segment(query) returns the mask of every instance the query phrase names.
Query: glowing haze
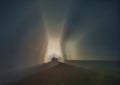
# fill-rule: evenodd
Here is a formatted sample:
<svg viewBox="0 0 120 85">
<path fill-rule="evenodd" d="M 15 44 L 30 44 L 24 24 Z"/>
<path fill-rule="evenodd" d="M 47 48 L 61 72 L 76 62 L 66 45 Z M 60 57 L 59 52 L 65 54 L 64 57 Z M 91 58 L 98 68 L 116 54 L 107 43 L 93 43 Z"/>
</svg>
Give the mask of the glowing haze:
<svg viewBox="0 0 120 85">
<path fill-rule="evenodd" d="M 60 61 L 62 61 L 63 63 L 64 59 L 61 47 L 61 43 L 60 38 L 48 38 L 48 44 L 45 56 L 45 60 L 43 61 L 47 62 L 51 61 L 52 57 L 55 57 L 59 59 L 60 57 Z"/>
<path fill-rule="evenodd" d="M 42 15 L 45 28 L 47 36 L 47 46 L 44 58 L 44 62 L 49 62 L 53 56 L 51 55 L 57 55 L 54 57 L 60 58 L 60 62 L 61 60 L 63 63 L 64 59 L 64 58 L 62 50 L 61 43 L 63 42 L 62 39 L 64 31 L 65 24 L 66 20 L 66 16 L 68 11 L 68 7 L 70 3 L 67 3 L 64 1 L 57 0 L 53 2 L 50 2 L 46 0 L 45 2 L 44 0 L 40 2 L 42 3 L 40 4 L 41 6 Z M 58 10 L 55 9 L 57 8 Z"/>
<path fill-rule="evenodd" d="M 114 32 L 106 33 L 109 32 L 105 30 L 109 29 L 114 30 L 110 27 L 112 27 L 116 24 L 114 22 L 114 25 L 110 24 L 111 23 L 113 23 L 113 21 L 117 23 L 117 16 L 118 18 L 117 9 L 117 5 L 112 3 L 105 4 L 107 3 L 103 2 L 101 4 L 97 2 L 95 3 L 89 3 L 77 0 L 72 0 L 72 3 L 71 0 L 54 0 L 56 1 L 43 0 L 42 2 L 41 0 L 40 6 L 43 20 L 46 32 L 47 38 L 47 47 L 46 49 L 44 61 L 46 62 L 49 61 L 53 54 L 55 54 L 63 59 L 71 60 L 110 60 L 114 58 L 111 56 L 115 55 L 116 57 L 113 59 L 117 59 L 118 54 L 115 50 L 117 50 L 118 49 L 117 45 L 115 48 L 115 44 L 112 43 L 112 39 L 107 38 L 110 36 L 115 37 L 116 40 L 115 40 L 117 43 L 117 36 L 112 34 Z M 113 54 L 109 51 L 112 51 L 113 52 L 112 48 L 112 45 L 114 50 L 116 53 L 114 53 Z M 107 43 L 111 42 L 107 48 L 106 41 Z M 116 27 L 116 30 L 118 30 L 118 27 Z M 105 34 L 107 33 L 108 35 Z M 108 48 L 111 47 L 110 49 Z M 102 9 L 101 7 L 102 5 Z M 109 25 L 108 24 L 109 21 Z"/>
<path fill-rule="evenodd" d="M 60 57 L 64 60 L 116 60 L 120 60 L 120 45 L 119 47 L 120 39 L 119 40 L 120 32 L 120 20 L 119 16 L 120 4 L 119 0 L 28 0 L 11 0 L 13 1 L 7 0 L 1 0 L 0 5 L 1 14 L 0 15 L 1 19 L 0 20 L 0 39 L 1 37 L 0 48 L 1 51 L 0 56 L 0 64 L 3 70 L 3 72 L 13 68 L 19 68 L 27 67 L 39 64 L 45 62 L 49 61 L 51 57 L 52 57 L 55 53 L 56 57 Z"/>
</svg>

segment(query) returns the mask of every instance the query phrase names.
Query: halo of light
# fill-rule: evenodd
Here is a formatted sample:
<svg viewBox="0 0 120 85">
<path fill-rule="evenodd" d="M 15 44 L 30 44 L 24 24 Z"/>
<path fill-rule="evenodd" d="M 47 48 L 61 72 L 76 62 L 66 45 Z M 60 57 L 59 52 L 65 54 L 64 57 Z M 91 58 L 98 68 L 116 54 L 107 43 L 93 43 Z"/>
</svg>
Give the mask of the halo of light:
<svg viewBox="0 0 120 85">
<path fill-rule="evenodd" d="M 52 58 L 53 57 L 60 59 L 61 63 L 62 61 L 63 63 L 64 59 L 61 47 L 61 42 L 59 38 L 49 38 L 48 40 L 48 44 L 45 56 L 44 61 L 45 62 L 50 62 Z M 54 54 L 56 56 L 53 56 Z"/>
</svg>

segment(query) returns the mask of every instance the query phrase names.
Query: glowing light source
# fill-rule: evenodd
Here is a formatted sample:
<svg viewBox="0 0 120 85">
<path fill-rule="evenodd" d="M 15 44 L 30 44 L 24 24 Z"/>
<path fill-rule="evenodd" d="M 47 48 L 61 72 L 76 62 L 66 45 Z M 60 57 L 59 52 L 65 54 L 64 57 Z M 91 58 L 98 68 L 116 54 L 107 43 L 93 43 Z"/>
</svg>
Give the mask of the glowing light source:
<svg viewBox="0 0 120 85">
<path fill-rule="evenodd" d="M 45 57 L 44 62 L 50 62 L 53 57 L 58 58 L 59 61 L 63 62 L 64 60 L 61 47 L 61 42 L 59 38 L 51 38 L 49 39 L 48 40 L 48 44 L 46 53 Z"/>
<path fill-rule="evenodd" d="M 71 4 L 70 0 L 68 4 L 66 0 L 65 2 L 63 1 L 56 1 L 49 3 L 45 2 L 47 1 L 41 0 L 40 3 L 41 1 L 40 5 L 41 13 L 43 21 L 44 26 L 46 31 L 47 39 L 48 39 L 46 52 L 44 58 L 44 62 L 49 62 L 53 56 L 54 54 L 56 58 L 57 56 L 58 60 L 60 60 L 62 63 L 64 60 L 64 59 L 61 47 L 61 43 L 64 31 L 66 24 L 67 18 L 69 17 L 67 17 L 69 12 L 69 8 L 71 5 Z M 56 10 L 56 8 L 53 8 L 53 5 L 59 9 L 60 10 Z"/>
</svg>

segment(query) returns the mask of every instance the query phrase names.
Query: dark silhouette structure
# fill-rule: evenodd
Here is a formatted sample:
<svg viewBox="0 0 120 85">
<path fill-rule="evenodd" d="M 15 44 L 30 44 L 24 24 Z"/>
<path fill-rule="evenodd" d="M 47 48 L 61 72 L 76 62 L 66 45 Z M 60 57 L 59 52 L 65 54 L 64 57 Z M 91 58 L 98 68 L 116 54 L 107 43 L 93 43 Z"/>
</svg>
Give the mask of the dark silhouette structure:
<svg viewBox="0 0 120 85">
<path fill-rule="evenodd" d="M 58 59 L 54 57 L 51 59 L 51 62 L 58 62 Z"/>
</svg>

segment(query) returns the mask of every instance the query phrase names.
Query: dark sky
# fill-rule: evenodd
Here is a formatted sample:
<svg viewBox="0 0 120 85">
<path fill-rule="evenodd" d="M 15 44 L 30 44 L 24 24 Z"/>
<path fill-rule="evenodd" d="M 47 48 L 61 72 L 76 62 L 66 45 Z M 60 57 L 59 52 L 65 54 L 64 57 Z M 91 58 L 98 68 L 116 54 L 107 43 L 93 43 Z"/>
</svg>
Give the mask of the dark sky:
<svg viewBox="0 0 120 85">
<path fill-rule="evenodd" d="M 64 29 L 63 33 L 63 42 L 72 41 L 78 42 L 77 43 L 77 47 L 73 49 L 71 47 L 71 51 L 77 53 L 77 58 L 75 55 L 75 59 L 91 59 L 120 60 L 119 54 L 120 46 L 119 48 L 120 39 L 119 41 L 120 23 L 119 11 L 120 9 L 120 2 L 117 0 L 63 0 L 39 0 L 41 1 L 33 0 L 29 0 L 9 1 L 11 0 L 6 1 L 2 0 L 1 2 L 0 0 L 0 68 L 4 68 L 0 71 L 3 71 L 7 69 L 13 69 L 20 65 L 21 66 L 29 66 L 34 65 L 41 61 L 39 57 L 44 49 L 44 44 L 46 40 L 46 34 L 45 30 L 44 21 L 46 21 L 48 25 L 50 21 L 51 22 L 53 27 L 54 27 L 53 31 L 57 34 L 60 28 L 56 28 L 56 23 L 62 23 L 60 22 L 63 18 L 65 21 L 62 29 Z M 64 11 L 66 15 L 64 17 Z M 83 57 L 80 57 L 82 53 Z M 68 54 L 70 53 L 66 53 L 66 55 Z M 67 56 L 68 58 L 69 60 L 69 56 Z"/>
<path fill-rule="evenodd" d="M 17 67 L 15 66 L 23 66 L 30 65 L 38 63 L 39 59 L 38 59 L 40 55 L 40 51 L 42 48 L 43 43 L 44 39 L 44 32 L 41 15 L 39 5 L 37 2 L 30 0 L 32 1 L 23 1 L 25 0 L 17 1 L 11 1 L 7 0 L 9 1 L 0 1 L 0 68 L 4 68 L 0 70 L 4 72 L 7 69 L 12 69 Z M 30 57 L 33 56 L 35 57 Z"/>
</svg>

